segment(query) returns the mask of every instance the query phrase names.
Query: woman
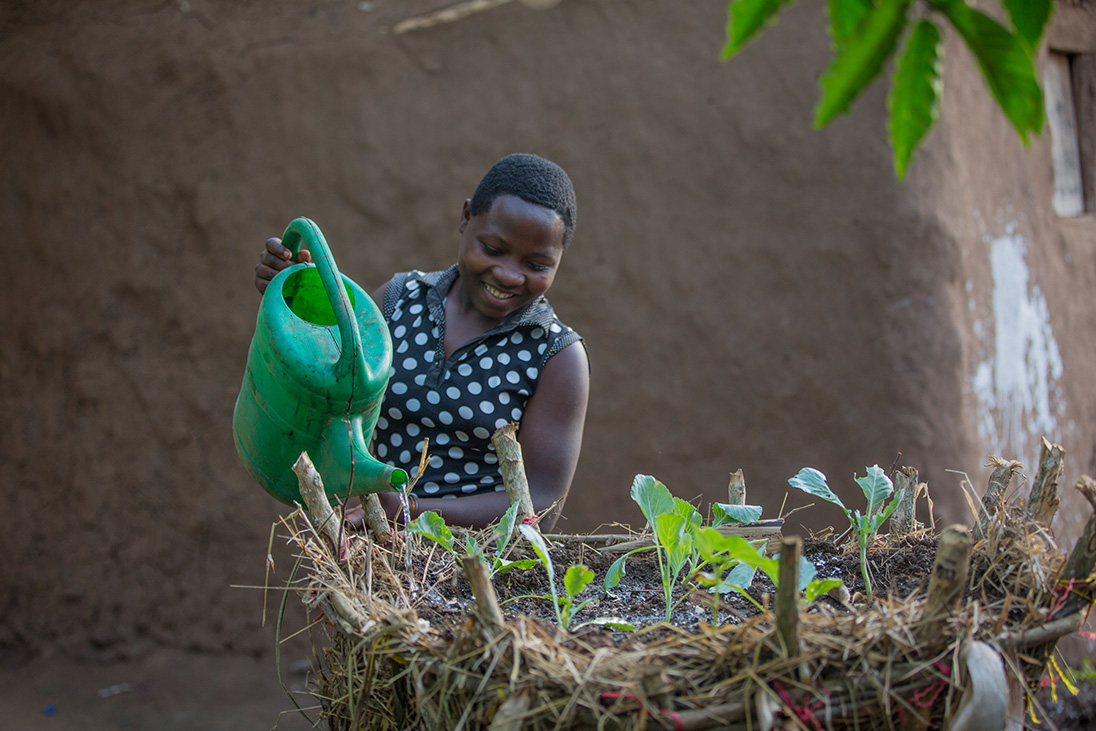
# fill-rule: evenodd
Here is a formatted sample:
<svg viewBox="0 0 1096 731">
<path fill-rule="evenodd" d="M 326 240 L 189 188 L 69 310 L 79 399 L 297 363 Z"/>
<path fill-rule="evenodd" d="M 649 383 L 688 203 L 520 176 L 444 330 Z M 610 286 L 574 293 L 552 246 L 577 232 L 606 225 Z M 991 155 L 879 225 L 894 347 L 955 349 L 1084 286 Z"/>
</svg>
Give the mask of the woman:
<svg viewBox="0 0 1096 731">
<path fill-rule="evenodd" d="M 498 519 L 509 505 L 490 438 L 498 426 L 516 420 L 533 504 L 545 529 L 551 529 L 568 493 L 579 456 L 589 388 L 589 362 L 582 338 L 558 320 L 545 297 L 574 233 L 576 206 L 572 183 L 560 166 L 530 153 L 504 156 L 491 168 L 462 207 L 457 262 L 446 271 L 399 273 L 372 294 L 390 326 L 394 351 L 393 368 L 372 447 L 377 458 L 411 471 L 418 466 L 424 438 L 429 438 L 429 460 L 413 491 L 412 517 L 428 509 L 442 515 L 448 523 L 481 528 Z M 278 239 L 269 239 L 257 265 L 255 285 L 261 293 L 277 272 L 292 264 L 291 254 Z M 397 495 L 385 492 L 379 498 L 391 518 L 402 511 Z M 310 262 L 311 256 L 302 248 L 297 260 Z"/>
</svg>

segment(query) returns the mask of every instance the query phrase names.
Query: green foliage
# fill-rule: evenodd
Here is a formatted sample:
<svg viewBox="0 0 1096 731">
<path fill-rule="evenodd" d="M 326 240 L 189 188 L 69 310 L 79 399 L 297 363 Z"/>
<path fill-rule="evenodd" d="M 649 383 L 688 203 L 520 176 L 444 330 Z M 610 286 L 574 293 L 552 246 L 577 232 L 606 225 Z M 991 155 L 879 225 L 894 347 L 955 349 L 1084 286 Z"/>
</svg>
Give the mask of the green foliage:
<svg viewBox="0 0 1096 731">
<path fill-rule="evenodd" d="M 1002 4 L 1008 13 L 1010 22 L 1015 29 L 1018 37 L 1024 44 L 1029 55 L 1034 56 L 1041 38 L 1052 14 L 1053 8 L 1053 0 L 1002 0 Z"/>
<path fill-rule="evenodd" d="M 516 520 L 517 505 L 515 502 L 504 514 L 494 535 L 495 551 L 491 557 L 486 556 L 471 534 L 466 535 L 464 550 L 467 556 L 480 555 L 481 559 L 488 563 L 492 575 L 508 572 L 515 569 L 526 570 L 536 565 L 538 561 L 531 559 L 508 560 L 503 556 L 512 537 Z M 408 531 L 433 541 L 454 557 L 459 557 L 459 553 L 455 546 L 455 539 L 450 529 L 441 516 L 432 511 L 425 511 L 407 525 Z"/>
<path fill-rule="evenodd" d="M 691 576 L 700 559 L 694 545 L 695 536 L 701 525 L 703 519 L 692 505 L 671 495 L 665 485 L 649 475 L 637 475 L 631 489 L 631 497 L 638 505 L 653 530 L 654 547 L 637 549 L 618 558 L 611 566 L 603 582 L 603 587 L 608 590 L 616 586 L 625 573 L 625 562 L 631 556 L 642 551 L 656 550 L 664 596 L 665 618 L 669 620 L 674 604 L 672 598 L 674 589 L 683 573 Z"/>
<path fill-rule="evenodd" d="M 630 493 L 652 527 L 654 546 L 633 550 L 617 559 L 610 567 L 603 582 L 603 588 L 608 591 L 617 586 L 624 576 L 627 558 L 649 549 L 657 552 L 668 621 L 674 608 L 673 592 L 679 580 L 686 576 L 713 593 L 712 623 L 718 623 L 719 594 L 737 592 L 756 605 L 755 601 L 747 592 L 758 569 L 769 576 L 774 585 L 778 584 L 778 562 L 741 536 L 725 535 L 714 526 L 729 523 L 755 522 L 762 515 L 760 506 L 743 506 L 717 503 L 713 505 L 713 526 L 703 527 L 700 515 L 689 503 L 673 496 L 666 486 L 651 476 L 637 474 Z M 816 568 L 803 558 L 800 570 L 800 589 L 810 601 L 840 584 L 837 579 L 815 580 Z"/>
<path fill-rule="evenodd" d="M 1043 95 L 1035 71 L 1034 56 L 1053 12 L 1053 0 L 1000 0 L 1009 17 L 1010 29 L 968 4 L 967 0 L 920 0 L 923 13 L 910 13 L 914 0 L 827 0 L 830 33 L 835 54 L 820 78 L 821 96 L 815 111 L 815 127 L 822 127 L 849 109 L 861 92 L 876 79 L 894 54 L 903 35 L 909 31 L 904 50 L 898 60 L 888 100 L 888 122 L 897 178 L 903 179 L 913 154 L 937 120 L 942 86 L 942 35 L 937 20 L 946 21 L 959 35 L 976 60 L 991 93 L 1025 145 L 1044 125 Z M 768 23 L 772 22 L 790 0 L 729 0 L 723 60 L 731 58 Z"/>
<path fill-rule="evenodd" d="M 1036 74 L 1033 59 L 1028 50 L 1028 42 L 1013 34 L 991 17 L 960 2 L 951 2 L 944 8 L 944 12 L 975 57 L 990 90 L 1026 145 L 1029 131 L 1038 133 L 1043 126 L 1044 112 L 1042 93 Z"/>
<path fill-rule="evenodd" d="M 779 564 L 776 557 L 766 557 L 760 547 L 740 536 L 728 536 L 711 527 L 701 529 L 697 536 L 697 547 L 703 561 L 711 570 L 696 573 L 696 581 L 713 592 L 712 623 L 718 624 L 718 595 L 734 591 L 757 606 L 757 602 L 747 592 L 751 585 L 756 571 L 761 570 L 767 575 L 775 586 L 779 586 Z M 838 579 L 816 579 L 817 569 L 804 557 L 800 557 L 799 588 L 808 604 L 843 583 Z"/>
<path fill-rule="evenodd" d="M 823 127 L 835 116 L 845 112 L 860 93 L 881 71 L 886 61 L 894 51 L 899 37 L 905 25 L 911 0 L 881 0 L 859 24 L 854 32 L 838 48 L 835 56 L 821 77 L 822 96 L 816 109 L 815 122 L 816 129 Z"/>
<path fill-rule="evenodd" d="M 872 10 L 872 0 L 828 0 L 827 7 L 830 23 L 829 28 L 834 48 L 841 48 L 853 35 L 858 25 Z"/>
<path fill-rule="evenodd" d="M 712 503 L 712 527 L 727 524 L 745 524 L 755 522 L 760 519 L 762 512 L 761 506 L 729 504 L 721 503 Z"/>
<path fill-rule="evenodd" d="M 888 98 L 890 140 L 894 153 L 897 178 L 903 179 L 914 150 L 937 120 L 942 89 L 942 58 L 943 52 L 942 35 L 933 21 L 924 18 L 915 25 L 897 65 L 892 88 Z"/>
<path fill-rule="evenodd" d="M 804 468 L 788 481 L 791 486 L 828 501 L 840 507 L 849 521 L 858 543 L 861 569 L 868 597 L 872 596 L 872 588 L 867 565 L 867 550 L 882 524 L 889 518 L 902 498 L 904 490 L 894 494 L 893 483 L 881 468 L 876 465 L 867 469 L 866 476 L 854 479 L 861 488 L 867 502 L 867 511 L 862 514 L 858 509 L 850 511 L 829 487 L 824 474 L 813 468 Z M 888 504 L 886 499 L 893 497 Z"/>
<path fill-rule="evenodd" d="M 555 583 L 555 574 L 548 547 L 544 539 L 536 528 L 530 525 L 522 524 L 519 529 L 525 538 L 529 541 L 545 568 L 548 575 L 549 584 L 553 606 L 557 620 L 557 625 L 564 627 L 558 594 Z"/>
<path fill-rule="evenodd" d="M 441 516 L 432 511 L 425 511 L 407 525 L 407 530 L 412 533 L 417 534 L 435 542 L 449 553 L 456 556 L 457 552 L 454 546 L 455 539 L 450 529 Z"/>
<path fill-rule="evenodd" d="M 563 584 L 565 596 L 560 597 L 556 587 L 554 566 L 547 543 L 535 527 L 523 524 L 518 528 L 532 546 L 547 571 L 551 596 L 537 598 L 547 598 L 551 599 L 557 620 L 557 625 L 563 629 L 568 629 L 575 614 L 592 601 L 593 597 L 577 603 L 577 597 L 589 584 L 594 578 L 594 572 L 582 564 L 572 565 L 565 571 Z M 608 626 L 618 629 L 633 630 L 634 626 L 616 617 L 600 617 L 578 626 L 595 625 Z"/>
<path fill-rule="evenodd" d="M 727 42 L 722 54 L 724 61 L 736 54 L 747 41 L 758 33 L 767 23 L 772 22 L 779 11 L 785 6 L 791 4 L 794 0 L 733 0 L 728 7 L 728 19 L 726 31 Z"/>
</svg>

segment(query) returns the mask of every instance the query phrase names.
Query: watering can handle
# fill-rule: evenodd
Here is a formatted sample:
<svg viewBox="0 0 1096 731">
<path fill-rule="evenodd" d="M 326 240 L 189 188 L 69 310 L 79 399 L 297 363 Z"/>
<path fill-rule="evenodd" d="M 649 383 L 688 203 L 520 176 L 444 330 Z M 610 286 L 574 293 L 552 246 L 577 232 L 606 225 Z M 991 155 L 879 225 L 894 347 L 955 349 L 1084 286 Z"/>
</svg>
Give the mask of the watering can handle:
<svg viewBox="0 0 1096 731">
<path fill-rule="evenodd" d="M 298 217 L 290 223 L 283 236 L 282 243 L 296 257 L 303 241 L 311 253 L 326 293 L 332 305 L 341 337 L 341 354 L 335 368 L 335 376 L 340 377 L 356 373 L 355 384 L 365 372 L 364 354 L 358 324 L 347 292 L 323 234 L 313 221 L 305 217 Z"/>
</svg>

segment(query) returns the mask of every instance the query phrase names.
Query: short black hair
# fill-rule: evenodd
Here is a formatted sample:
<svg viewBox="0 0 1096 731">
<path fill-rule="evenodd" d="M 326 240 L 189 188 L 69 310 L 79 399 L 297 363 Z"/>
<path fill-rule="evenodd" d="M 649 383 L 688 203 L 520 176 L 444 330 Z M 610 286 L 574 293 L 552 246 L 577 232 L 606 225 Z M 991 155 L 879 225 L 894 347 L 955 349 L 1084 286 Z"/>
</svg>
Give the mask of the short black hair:
<svg viewBox="0 0 1096 731">
<path fill-rule="evenodd" d="M 470 202 L 470 215 L 477 215 L 488 212 L 495 199 L 501 195 L 514 195 L 527 202 L 553 210 L 559 214 L 565 226 L 563 245 L 567 246 L 573 237 L 577 215 L 577 205 L 575 193 L 569 176 L 559 165 L 537 155 L 526 153 L 515 153 L 506 156 L 497 161 L 480 181 Z"/>
</svg>

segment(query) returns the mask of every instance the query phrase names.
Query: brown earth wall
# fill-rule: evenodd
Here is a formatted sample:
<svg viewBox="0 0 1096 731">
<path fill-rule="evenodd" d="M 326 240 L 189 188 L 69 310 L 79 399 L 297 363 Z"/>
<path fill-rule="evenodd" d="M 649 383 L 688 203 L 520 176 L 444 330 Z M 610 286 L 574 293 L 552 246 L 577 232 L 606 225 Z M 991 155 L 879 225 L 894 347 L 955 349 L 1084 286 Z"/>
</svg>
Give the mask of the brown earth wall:
<svg viewBox="0 0 1096 731">
<path fill-rule="evenodd" d="M 981 353 L 968 299 L 990 291 L 973 209 L 1022 208 L 1068 374 L 1060 378 L 1069 429 L 1069 485 L 1093 460 L 1096 402 L 1091 389 L 1095 273 L 1091 216 L 1069 233 L 1043 208 L 1048 186 L 1045 141 L 1023 148 L 1004 125 L 969 60 L 950 54 L 943 120 L 903 183 L 895 182 L 886 135 L 883 84 L 869 88 L 852 113 L 819 132 L 810 128 L 818 75 L 830 55 L 821 3 L 800 3 L 729 64 L 719 63 L 726 3 L 572 0 L 540 13 L 514 2 L 450 23 L 397 36 L 395 23 L 446 5 L 425 0 L 292 2 L 119 1 L 8 3 L 0 11 L 0 131 L 5 159 L 0 194 L 8 261 L 0 298 L 0 500 L 8 528 L 0 533 L 0 651 L 125 658 L 157 646 L 264 653 L 271 645 L 261 591 L 238 587 L 262 585 L 272 521 L 285 510 L 249 481 L 233 449 L 230 421 L 259 302 L 250 280 L 262 242 L 300 214 L 320 224 L 343 271 L 370 290 L 397 270 L 443 268 L 454 260 L 461 203 L 490 164 L 508 151 L 535 151 L 566 167 L 581 203 L 577 234 L 550 295 L 558 313 L 587 338 L 594 373 L 583 455 L 560 529 L 578 533 L 640 518 L 626 496 L 636 473 L 653 474 L 683 498 L 722 499 L 730 471 L 744 469 L 750 498 L 776 517 L 788 491 L 786 480 L 802 466 L 816 466 L 853 503 L 853 474 L 900 457 L 930 482 L 938 516 L 964 519 L 957 469 L 982 487 L 987 453 L 968 379 Z M 838 523 L 837 509 L 820 505 L 789 520 L 795 531 Z M 290 559 L 275 540 L 275 581 L 286 577 Z"/>
</svg>

